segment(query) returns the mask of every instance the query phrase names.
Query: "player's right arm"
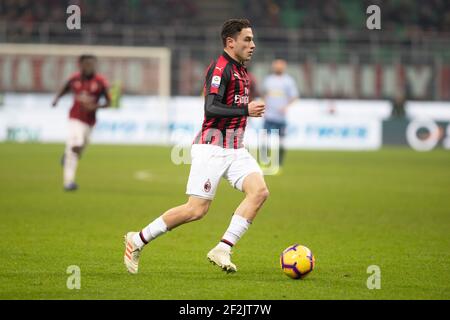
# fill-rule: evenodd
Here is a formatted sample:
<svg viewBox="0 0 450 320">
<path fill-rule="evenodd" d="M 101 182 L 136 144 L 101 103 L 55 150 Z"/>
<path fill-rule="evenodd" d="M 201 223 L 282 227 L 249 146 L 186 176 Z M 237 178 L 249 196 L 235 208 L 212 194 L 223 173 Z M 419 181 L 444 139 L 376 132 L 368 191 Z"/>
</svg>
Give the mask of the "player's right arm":
<svg viewBox="0 0 450 320">
<path fill-rule="evenodd" d="M 56 107 L 57 104 L 60 98 L 64 95 L 70 91 L 70 85 L 71 79 L 69 79 L 65 84 L 59 91 L 54 99 L 52 103 L 52 107 Z"/>
<path fill-rule="evenodd" d="M 216 117 L 233 117 L 246 116 L 261 117 L 264 111 L 264 104 L 260 102 L 255 102 L 253 101 L 243 106 L 233 105 L 228 105 L 223 103 L 223 98 L 226 92 L 227 86 L 230 80 L 230 65 L 222 66 L 218 66 L 214 63 L 212 63 L 207 72 L 205 84 L 205 114 L 207 118 Z"/>
</svg>

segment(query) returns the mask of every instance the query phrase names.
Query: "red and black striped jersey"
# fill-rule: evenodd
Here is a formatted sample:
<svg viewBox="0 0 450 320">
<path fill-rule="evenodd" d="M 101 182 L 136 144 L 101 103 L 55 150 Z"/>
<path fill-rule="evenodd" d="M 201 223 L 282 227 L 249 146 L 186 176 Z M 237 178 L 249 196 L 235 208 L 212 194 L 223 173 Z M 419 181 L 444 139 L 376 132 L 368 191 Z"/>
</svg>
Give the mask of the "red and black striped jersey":
<svg viewBox="0 0 450 320">
<path fill-rule="evenodd" d="M 249 99 L 250 79 L 246 67 L 233 59 L 224 51 L 223 54 L 210 64 L 206 72 L 206 77 L 204 86 L 205 106 L 205 114 L 201 130 L 194 140 L 193 144 L 210 144 L 220 146 L 224 148 L 242 148 L 245 129 L 247 121 Z"/>
<path fill-rule="evenodd" d="M 81 96 L 85 95 L 94 102 L 98 102 L 101 97 L 109 95 L 109 84 L 105 77 L 99 74 L 95 74 L 89 78 L 84 78 L 79 71 L 72 75 L 66 83 L 65 88 L 66 91 L 72 91 L 74 95 L 74 101 L 68 117 L 77 119 L 91 126 L 93 126 L 96 122 L 96 110 L 88 110 L 83 107 L 79 100 Z"/>
</svg>

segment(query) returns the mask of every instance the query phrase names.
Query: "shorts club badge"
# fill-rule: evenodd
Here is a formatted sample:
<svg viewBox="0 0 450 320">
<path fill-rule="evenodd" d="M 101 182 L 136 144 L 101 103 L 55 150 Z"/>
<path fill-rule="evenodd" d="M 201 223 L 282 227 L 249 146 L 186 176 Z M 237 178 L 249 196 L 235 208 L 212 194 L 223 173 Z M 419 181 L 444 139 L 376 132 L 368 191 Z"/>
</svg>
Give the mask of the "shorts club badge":
<svg viewBox="0 0 450 320">
<path fill-rule="evenodd" d="M 211 183 L 209 179 L 205 182 L 203 189 L 204 187 L 204 191 L 206 192 L 209 192 L 211 189 Z"/>
</svg>

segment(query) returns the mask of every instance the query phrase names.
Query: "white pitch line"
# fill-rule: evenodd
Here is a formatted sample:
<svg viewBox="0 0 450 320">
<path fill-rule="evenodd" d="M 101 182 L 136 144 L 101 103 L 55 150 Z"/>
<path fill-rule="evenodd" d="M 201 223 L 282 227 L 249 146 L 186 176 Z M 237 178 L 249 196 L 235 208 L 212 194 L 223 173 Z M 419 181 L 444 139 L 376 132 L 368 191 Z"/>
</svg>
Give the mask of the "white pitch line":
<svg viewBox="0 0 450 320">
<path fill-rule="evenodd" d="M 134 178 L 138 180 L 145 181 L 153 181 L 154 179 L 154 175 L 148 170 L 139 170 L 141 171 L 136 171 L 134 174 Z"/>
<path fill-rule="evenodd" d="M 137 170 L 133 175 L 134 179 L 141 181 L 148 182 L 156 182 L 164 184 L 185 184 L 187 180 L 186 179 L 188 178 L 181 176 L 177 176 L 173 177 L 172 175 L 168 176 L 167 176 L 163 174 L 157 174 L 153 173 L 149 170 Z"/>
</svg>

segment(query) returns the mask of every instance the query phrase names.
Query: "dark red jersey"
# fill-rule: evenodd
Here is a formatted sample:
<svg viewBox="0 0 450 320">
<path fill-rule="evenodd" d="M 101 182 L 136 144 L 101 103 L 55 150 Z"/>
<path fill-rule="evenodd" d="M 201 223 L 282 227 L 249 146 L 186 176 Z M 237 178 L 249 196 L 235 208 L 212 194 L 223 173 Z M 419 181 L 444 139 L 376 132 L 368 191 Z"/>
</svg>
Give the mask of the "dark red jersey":
<svg viewBox="0 0 450 320">
<path fill-rule="evenodd" d="M 212 62 L 207 69 L 204 87 L 205 103 L 205 114 L 201 130 L 194 140 L 194 144 L 210 144 L 220 146 L 224 148 L 242 148 L 248 113 L 250 79 L 246 67 L 233 59 L 225 52 L 217 60 Z"/>
<path fill-rule="evenodd" d="M 91 111 L 84 108 L 80 100 L 87 99 L 97 104 L 102 95 L 106 97 L 109 94 L 108 89 L 109 86 L 106 79 L 101 74 L 95 74 L 90 78 L 83 78 L 79 72 L 77 72 L 70 77 L 65 87 L 74 94 L 74 102 L 69 114 L 69 118 L 77 119 L 91 126 L 95 125 L 96 119 L 96 110 Z"/>
</svg>

